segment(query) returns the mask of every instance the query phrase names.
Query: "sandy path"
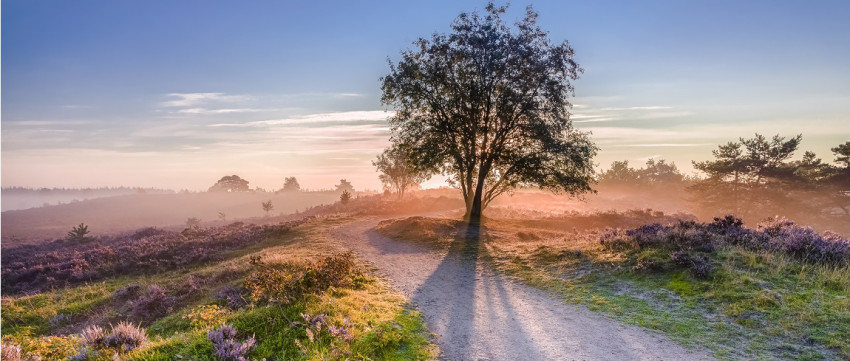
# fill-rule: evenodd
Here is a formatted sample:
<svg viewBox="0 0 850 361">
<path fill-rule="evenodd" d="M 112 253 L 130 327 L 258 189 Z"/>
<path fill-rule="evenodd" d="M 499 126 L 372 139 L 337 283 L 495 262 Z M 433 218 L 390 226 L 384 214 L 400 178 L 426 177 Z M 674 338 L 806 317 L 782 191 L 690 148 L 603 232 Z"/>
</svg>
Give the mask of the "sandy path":
<svg viewBox="0 0 850 361">
<path fill-rule="evenodd" d="M 688 350 L 663 337 L 638 327 L 623 325 L 578 306 L 568 305 L 549 296 L 540 290 L 517 283 L 484 268 L 477 260 L 476 247 L 454 246 L 447 256 L 415 245 L 393 241 L 372 231 L 379 219 L 359 220 L 333 230 L 331 234 L 372 264 L 384 275 L 388 277 L 392 286 L 405 294 L 422 313 L 429 329 L 437 335 L 436 340 L 442 352 L 441 358 L 456 361 L 513 360 L 713 360 L 705 351 Z"/>
</svg>

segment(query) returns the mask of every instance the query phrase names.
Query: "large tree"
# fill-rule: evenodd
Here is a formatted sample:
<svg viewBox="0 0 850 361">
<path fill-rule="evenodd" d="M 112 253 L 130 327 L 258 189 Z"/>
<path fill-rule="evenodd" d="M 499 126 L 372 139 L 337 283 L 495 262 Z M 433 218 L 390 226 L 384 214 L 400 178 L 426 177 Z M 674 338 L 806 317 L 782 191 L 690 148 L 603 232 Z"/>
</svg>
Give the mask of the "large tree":
<svg viewBox="0 0 850 361">
<path fill-rule="evenodd" d="M 397 64 L 390 63 L 390 73 L 382 78 L 383 102 L 397 111 L 390 121 L 393 143 L 413 149 L 411 163 L 420 171 L 448 174 L 451 183 L 462 191 L 470 221 L 479 222 L 483 210 L 497 196 L 518 186 L 532 186 L 575 194 L 590 191 L 593 180 L 592 158 L 598 150 L 586 134 L 574 129 L 569 118 L 570 97 L 573 93 L 572 83 L 582 70 L 573 59 L 574 52 L 567 42 L 553 44 L 546 33 L 536 23 L 537 13 L 529 6 L 524 17 L 512 27 L 501 19 L 507 8 L 489 3 L 484 14 L 462 12 L 453 23 L 449 34 L 435 34 L 429 39 L 421 38 L 414 43 L 414 48 L 403 52 Z"/>
</svg>

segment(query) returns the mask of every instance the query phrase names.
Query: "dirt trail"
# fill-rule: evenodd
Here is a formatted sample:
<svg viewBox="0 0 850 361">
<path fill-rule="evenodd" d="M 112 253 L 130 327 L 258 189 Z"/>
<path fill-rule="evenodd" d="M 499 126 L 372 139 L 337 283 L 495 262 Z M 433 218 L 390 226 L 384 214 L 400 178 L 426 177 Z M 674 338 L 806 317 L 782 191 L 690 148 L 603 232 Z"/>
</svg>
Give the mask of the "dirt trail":
<svg viewBox="0 0 850 361">
<path fill-rule="evenodd" d="M 416 245 L 393 241 L 372 231 L 380 219 L 357 220 L 334 230 L 330 233 L 379 269 L 382 274 L 388 277 L 392 286 L 405 294 L 422 313 L 429 329 L 437 335 L 436 340 L 442 352 L 441 358 L 455 361 L 514 360 L 713 360 L 705 350 L 688 350 L 663 337 L 638 327 L 624 325 L 594 313 L 580 306 L 568 305 L 549 296 L 540 290 L 517 283 L 489 270 L 478 261 L 476 248 L 458 244 L 445 255 Z"/>
</svg>

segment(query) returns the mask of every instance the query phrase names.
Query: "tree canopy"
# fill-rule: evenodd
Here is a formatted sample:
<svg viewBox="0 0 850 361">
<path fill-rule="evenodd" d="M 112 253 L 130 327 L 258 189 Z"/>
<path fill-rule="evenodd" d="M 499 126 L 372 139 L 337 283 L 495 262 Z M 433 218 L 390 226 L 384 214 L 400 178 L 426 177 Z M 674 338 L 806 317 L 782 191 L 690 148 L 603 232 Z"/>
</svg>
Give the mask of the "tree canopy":
<svg viewBox="0 0 850 361">
<path fill-rule="evenodd" d="M 382 78 L 382 102 L 397 111 L 390 120 L 392 144 L 411 148 L 411 164 L 418 170 L 428 174 L 441 173 L 449 176 L 449 182 L 460 189 L 466 202 L 467 215 L 471 221 L 479 220 L 483 209 L 498 195 L 520 186 L 532 186 L 575 194 L 590 191 L 593 180 L 592 158 L 598 150 L 585 133 L 575 130 L 569 118 L 570 98 L 574 91 L 572 82 L 583 71 L 573 59 L 574 51 L 566 41 L 555 45 L 536 23 L 538 14 L 529 6 L 522 20 L 510 27 L 501 19 L 507 8 L 489 3 L 484 14 L 462 12 L 451 25 L 452 33 L 435 34 L 429 39 L 421 38 L 414 42 L 414 48 L 403 52 L 397 64 L 390 63 L 390 73 Z"/>
<path fill-rule="evenodd" d="M 230 176 L 225 176 L 218 180 L 214 185 L 209 188 L 208 192 L 246 192 L 250 191 L 249 182 L 243 179 L 236 175 L 232 175 Z"/>
<path fill-rule="evenodd" d="M 341 179 L 339 184 L 335 186 L 336 191 L 339 192 L 353 192 L 354 190 L 353 184 L 345 179 Z"/>
<path fill-rule="evenodd" d="M 402 199 L 406 190 L 411 187 L 417 185 L 426 179 L 428 175 L 415 168 L 411 161 L 411 149 L 399 145 L 395 145 L 388 148 L 372 163 L 380 173 L 379 178 L 386 189 L 393 191 L 397 194 L 398 198 Z"/>
<path fill-rule="evenodd" d="M 680 184 L 685 180 L 685 176 L 680 172 L 674 162 L 668 162 L 663 159 L 656 160 L 652 158 L 646 161 L 646 168 L 642 168 L 636 169 L 629 166 L 628 160 L 613 162 L 610 169 L 601 173 L 599 177 L 600 184 L 638 186 L 645 186 L 649 185 L 658 186 L 667 186 L 671 184 Z"/>
<path fill-rule="evenodd" d="M 286 177 L 284 181 L 283 188 L 280 190 L 286 192 L 291 192 L 300 191 L 300 185 L 295 177 L 291 177 Z"/>
</svg>

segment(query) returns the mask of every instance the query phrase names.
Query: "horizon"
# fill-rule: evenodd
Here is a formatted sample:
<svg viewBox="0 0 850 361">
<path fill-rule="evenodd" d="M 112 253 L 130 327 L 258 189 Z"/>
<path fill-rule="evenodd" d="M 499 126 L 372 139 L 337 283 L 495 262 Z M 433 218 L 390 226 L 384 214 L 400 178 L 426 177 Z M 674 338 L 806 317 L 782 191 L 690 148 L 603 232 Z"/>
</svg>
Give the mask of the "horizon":
<svg viewBox="0 0 850 361">
<path fill-rule="evenodd" d="M 164 4 L 93 1 L 49 4 L 21 1 L 2 3 L 2 186 L 35 188 L 128 187 L 205 190 L 223 176 L 235 174 L 249 181 L 252 188 L 279 189 L 285 177 L 295 176 L 304 188 L 325 189 L 347 178 L 357 190 L 382 189 L 372 161 L 388 143 L 387 109 L 381 105 L 379 79 L 388 73 L 387 58 L 393 61 L 418 38 L 445 31 L 460 12 L 483 11 L 484 2 L 472 1 L 419 4 L 374 3 L 288 4 L 269 2 L 234 5 L 221 2 L 187 2 Z M 612 161 L 627 160 L 637 169 L 650 157 L 674 162 L 684 174 L 693 174 L 692 160 L 708 160 L 718 145 L 755 135 L 804 136 L 795 160 L 810 150 L 829 164 L 835 158 L 829 149 L 850 139 L 850 42 L 849 3 L 837 1 L 812 4 L 767 1 L 694 4 L 659 1 L 646 4 L 611 2 L 589 4 L 531 1 L 552 41 L 569 40 L 585 73 L 576 81 L 571 120 L 576 128 L 593 132 L 591 139 L 602 149 L 594 161 L 599 169 L 607 169 Z M 512 4 L 506 18 L 517 21 L 528 2 Z M 425 187 L 441 186 L 442 175 L 424 183 Z"/>
</svg>

